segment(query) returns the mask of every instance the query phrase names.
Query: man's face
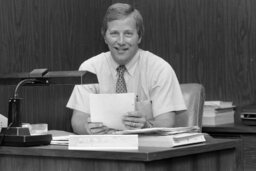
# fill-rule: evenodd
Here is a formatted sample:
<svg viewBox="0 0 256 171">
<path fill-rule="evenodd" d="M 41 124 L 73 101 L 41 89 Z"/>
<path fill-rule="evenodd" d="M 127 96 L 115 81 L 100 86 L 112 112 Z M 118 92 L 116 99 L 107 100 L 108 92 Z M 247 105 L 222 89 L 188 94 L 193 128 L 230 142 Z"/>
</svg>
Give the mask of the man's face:
<svg viewBox="0 0 256 171">
<path fill-rule="evenodd" d="M 110 22 L 108 22 L 108 27 L 105 34 L 105 41 L 108 46 L 113 58 L 118 64 L 123 65 L 121 64 L 126 64 L 133 58 L 136 53 L 138 49 L 138 46 L 141 40 L 139 37 L 136 27 L 136 23 L 134 18 L 132 17 L 134 16 L 129 16 L 125 18 L 118 20 L 114 20 Z"/>
</svg>

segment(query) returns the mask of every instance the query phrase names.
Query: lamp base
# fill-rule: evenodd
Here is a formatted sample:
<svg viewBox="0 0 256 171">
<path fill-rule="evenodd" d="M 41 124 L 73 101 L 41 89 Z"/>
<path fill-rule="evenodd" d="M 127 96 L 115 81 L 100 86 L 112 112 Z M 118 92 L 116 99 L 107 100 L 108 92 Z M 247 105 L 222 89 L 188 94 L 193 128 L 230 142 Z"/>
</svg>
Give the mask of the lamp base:
<svg viewBox="0 0 256 171">
<path fill-rule="evenodd" d="M 49 145 L 52 139 L 52 135 L 51 134 L 37 135 L 30 135 L 29 130 L 28 128 L 15 127 L 11 127 L 9 128 L 2 128 L 0 135 L 0 144 L 4 146 L 17 146 L 21 147 L 45 145 Z"/>
</svg>

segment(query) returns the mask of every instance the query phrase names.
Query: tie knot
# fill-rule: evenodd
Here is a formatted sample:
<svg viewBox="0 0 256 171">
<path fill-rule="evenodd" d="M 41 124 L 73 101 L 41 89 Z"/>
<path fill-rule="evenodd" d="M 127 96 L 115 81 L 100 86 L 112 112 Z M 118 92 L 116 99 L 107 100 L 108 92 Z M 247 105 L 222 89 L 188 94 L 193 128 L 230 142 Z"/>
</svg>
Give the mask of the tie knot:
<svg viewBox="0 0 256 171">
<path fill-rule="evenodd" d="M 116 70 L 117 70 L 118 74 L 119 74 L 123 75 L 126 69 L 125 65 L 121 65 L 119 66 L 118 66 Z"/>
</svg>

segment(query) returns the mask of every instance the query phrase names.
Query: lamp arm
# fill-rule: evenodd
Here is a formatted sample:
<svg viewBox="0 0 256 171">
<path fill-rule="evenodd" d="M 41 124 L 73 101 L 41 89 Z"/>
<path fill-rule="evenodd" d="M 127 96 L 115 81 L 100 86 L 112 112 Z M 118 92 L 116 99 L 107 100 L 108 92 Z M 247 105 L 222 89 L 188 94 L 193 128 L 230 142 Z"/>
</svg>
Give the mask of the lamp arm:
<svg viewBox="0 0 256 171">
<path fill-rule="evenodd" d="M 25 79 L 21 81 L 17 84 L 17 85 L 14 92 L 14 96 L 12 96 L 16 99 L 18 96 L 18 92 L 19 88 L 25 84 L 29 83 L 33 83 L 37 80 L 35 79 Z"/>
</svg>

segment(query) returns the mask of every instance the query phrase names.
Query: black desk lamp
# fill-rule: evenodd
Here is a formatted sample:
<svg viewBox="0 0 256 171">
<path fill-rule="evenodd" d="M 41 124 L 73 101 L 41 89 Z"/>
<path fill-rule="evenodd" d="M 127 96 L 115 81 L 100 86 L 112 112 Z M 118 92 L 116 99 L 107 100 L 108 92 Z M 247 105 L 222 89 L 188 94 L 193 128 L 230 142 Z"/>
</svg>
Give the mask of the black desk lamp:
<svg viewBox="0 0 256 171">
<path fill-rule="evenodd" d="M 22 124 L 20 120 L 20 106 L 21 98 L 18 97 L 18 92 L 19 88 L 25 85 L 34 86 L 43 86 L 56 84 L 63 85 L 88 84 L 98 83 L 97 76 L 91 72 L 85 71 L 62 71 L 50 72 L 46 69 L 35 69 L 29 73 L 16 73 L 10 74 L 0 75 L 0 84 L 5 85 L 16 85 L 13 97 L 9 99 L 8 120 L 8 128 L 2 128 L 0 135 L 0 145 L 15 146 L 30 146 L 37 145 L 50 144 L 52 137 L 50 134 L 42 135 L 30 135 L 29 129 L 22 127 Z"/>
</svg>

